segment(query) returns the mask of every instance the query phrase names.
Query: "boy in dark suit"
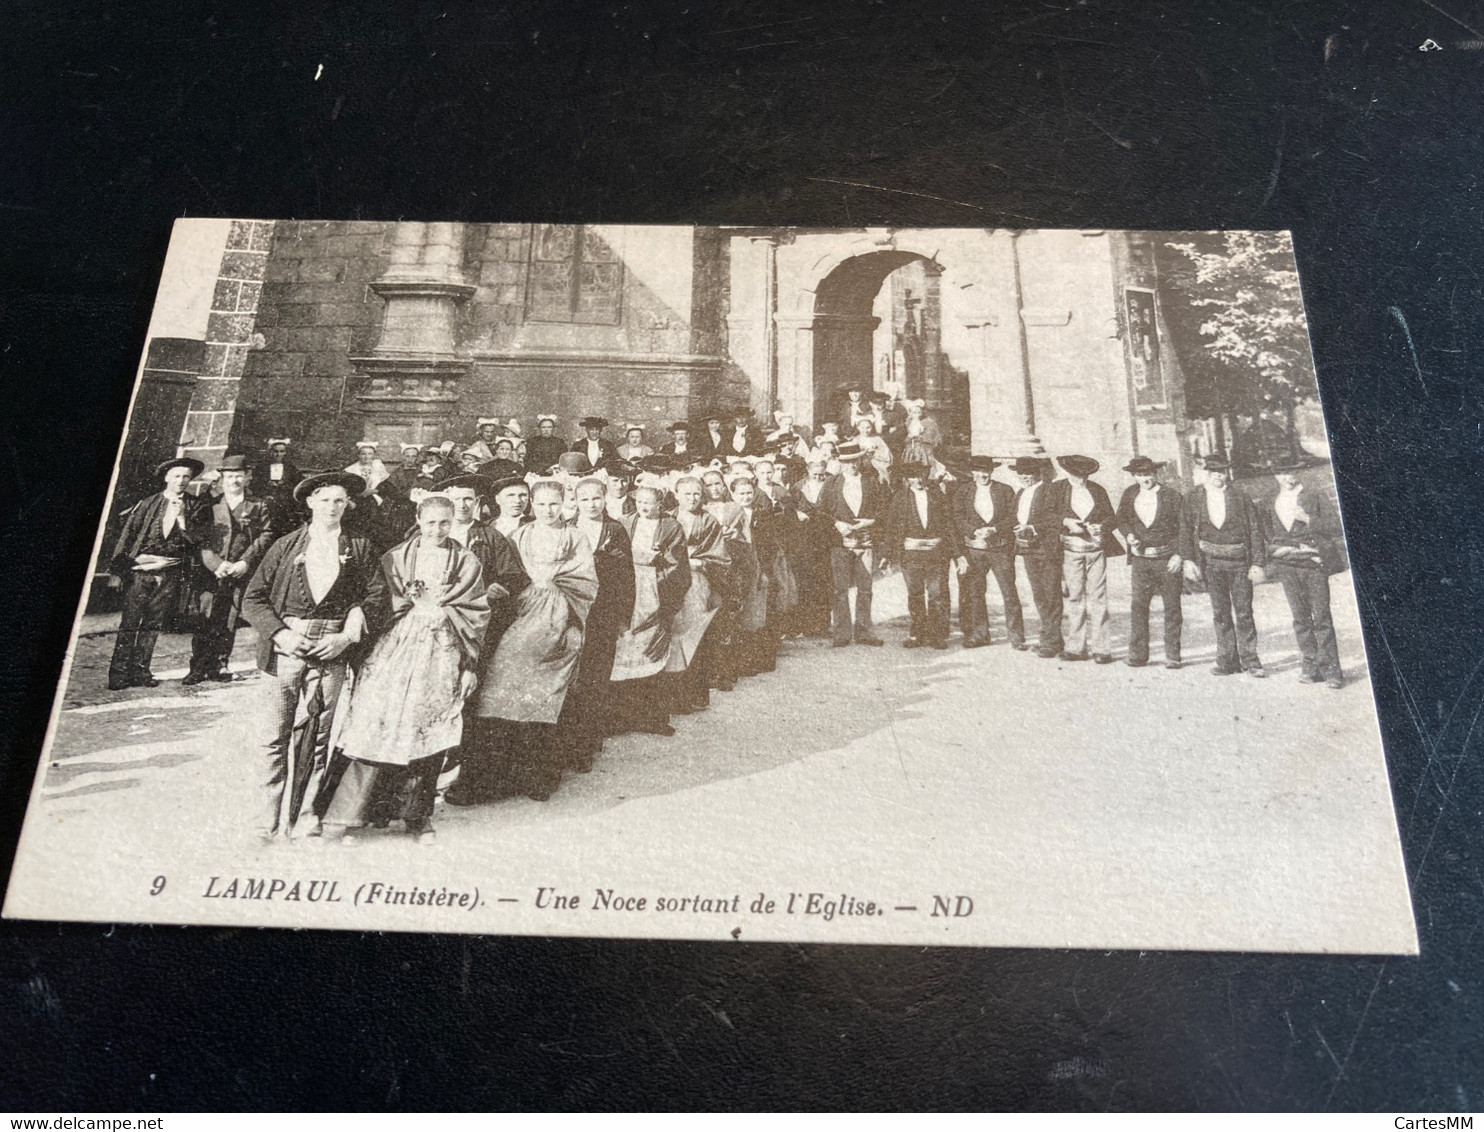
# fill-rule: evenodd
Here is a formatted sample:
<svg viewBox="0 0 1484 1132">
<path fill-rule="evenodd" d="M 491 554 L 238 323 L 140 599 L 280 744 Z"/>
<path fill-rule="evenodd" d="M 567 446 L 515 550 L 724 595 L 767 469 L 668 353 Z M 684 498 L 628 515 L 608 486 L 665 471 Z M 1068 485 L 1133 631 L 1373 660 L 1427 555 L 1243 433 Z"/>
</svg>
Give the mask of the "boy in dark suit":
<svg viewBox="0 0 1484 1132">
<path fill-rule="evenodd" d="M 1015 543 L 1013 531 L 1016 494 L 1009 486 L 991 479 L 997 461 L 987 456 L 971 456 L 968 466 L 973 482 L 959 487 L 952 499 L 952 510 L 967 568 L 960 580 L 960 624 L 964 648 L 976 648 L 991 644 L 986 597 L 988 574 L 993 571 L 1002 597 L 1006 628 L 1012 647 L 1022 651 L 1026 649 L 1022 609 L 1015 578 Z"/>
<path fill-rule="evenodd" d="M 1126 665 L 1140 667 L 1148 663 L 1150 643 L 1149 620 L 1151 600 L 1158 595 L 1162 601 L 1164 625 L 1164 667 L 1177 670 L 1181 664 L 1181 640 L 1183 620 L 1181 534 L 1183 510 L 1178 493 L 1157 483 L 1158 465 L 1147 456 L 1137 456 L 1123 467 L 1137 481 L 1123 493 L 1114 521 L 1127 546 L 1131 573 L 1130 635 Z"/>
<path fill-rule="evenodd" d="M 1017 458 L 1013 467 L 1021 486 L 1015 501 L 1015 526 L 1016 554 L 1020 557 L 1029 581 L 1039 620 L 1037 657 L 1057 658 L 1063 650 L 1062 617 L 1063 610 L 1062 589 L 1063 550 L 1061 540 L 1062 520 L 1067 511 L 1067 481 L 1048 482 L 1049 461 L 1034 456 Z"/>
<path fill-rule="evenodd" d="M 875 526 L 884 513 L 887 501 L 884 490 L 875 475 L 863 476 L 860 470 L 867 454 L 856 442 L 841 443 L 837 452 L 841 472 L 821 491 L 816 510 L 835 526 L 836 540 L 831 550 L 833 647 L 848 646 L 852 639 L 850 589 L 857 591 L 853 623 L 855 643 L 878 647 L 884 642 L 873 631 L 871 615 L 873 574 L 878 546 L 878 537 Z"/>
<path fill-rule="evenodd" d="M 1090 652 L 1096 664 L 1112 663 L 1106 580 L 1106 559 L 1124 553 L 1111 532 L 1115 514 L 1106 490 L 1089 478 L 1099 467 L 1098 460 L 1082 455 L 1060 456 L 1058 462 L 1067 475 L 1066 508 L 1062 518 L 1063 586 L 1069 629 L 1062 660 L 1086 660 Z"/>
<path fill-rule="evenodd" d="M 1212 455 L 1203 460 L 1202 479 L 1186 498 L 1182 528 L 1184 570 L 1193 580 L 1204 581 L 1211 604 L 1218 649 L 1217 662 L 1210 671 L 1219 677 L 1243 671 L 1258 679 L 1267 675 L 1257 653 L 1257 634 L 1253 613 L 1253 584 L 1262 580 L 1265 549 L 1261 526 L 1249 497 L 1230 485 L 1230 464 L 1223 458 Z"/>
<path fill-rule="evenodd" d="M 1274 498 L 1263 505 L 1259 513 L 1264 528 L 1269 576 L 1282 584 L 1291 611 L 1296 639 L 1302 656 L 1301 682 L 1324 683 L 1333 690 L 1344 687 L 1331 611 L 1328 579 L 1334 557 L 1334 542 L 1343 537 L 1336 513 L 1325 497 L 1304 487 L 1298 478 L 1304 464 L 1295 462 L 1273 468 L 1279 490 Z"/>
<path fill-rule="evenodd" d="M 939 489 L 926 485 L 927 465 L 911 461 L 901 466 L 905 484 L 891 500 L 885 523 L 887 552 L 900 563 L 907 592 L 911 629 L 902 647 L 946 649 L 949 625 L 948 567 L 951 560 L 963 575 L 968 563 L 960 554 L 957 533 L 949 513 L 948 501 Z"/>
</svg>

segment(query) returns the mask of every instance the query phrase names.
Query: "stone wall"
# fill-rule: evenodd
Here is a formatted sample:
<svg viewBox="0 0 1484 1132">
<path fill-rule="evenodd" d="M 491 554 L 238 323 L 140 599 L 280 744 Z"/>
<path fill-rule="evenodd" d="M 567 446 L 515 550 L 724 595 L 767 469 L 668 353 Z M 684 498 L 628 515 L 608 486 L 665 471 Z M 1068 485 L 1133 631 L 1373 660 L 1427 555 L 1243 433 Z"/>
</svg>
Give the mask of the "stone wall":
<svg viewBox="0 0 1484 1132">
<path fill-rule="evenodd" d="M 388 349 L 381 333 L 385 304 L 372 287 L 388 270 L 396 225 L 388 222 L 296 222 L 279 222 L 265 267 L 255 329 L 258 345 L 247 353 L 230 443 L 255 453 L 270 436 L 292 436 L 296 461 L 305 468 L 343 466 L 362 430 L 378 429 L 386 439 L 470 441 L 480 416 L 516 417 L 529 433 L 538 411 L 558 414 L 560 435 L 576 435 L 576 419 L 590 413 L 643 423 L 659 444 L 670 421 L 735 399 L 738 384 L 722 357 L 726 304 L 726 242 L 712 229 L 595 226 L 592 233 L 623 264 L 619 319 L 611 324 L 547 321 L 529 317 L 526 289 L 534 226 L 521 224 L 463 225 L 462 277 L 475 289 L 454 314 L 455 346 L 451 374 L 458 401 L 430 407 L 419 436 L 391 437 L 398 423 L 367 416 L 371 403 L 357 397 L 373 379 L 401 387 L 400 364 L 412 375 L 428 360 Z"/>
<path fill-rule="evenodd" d="M 230 444 L 246 362 L 256 341 L 255 321 L 261 302 L 262 285 L 273 239 L 273 222 L 236 220 L 231 225 L 212 295 L 200 370 L 179 440 L 180 453 L 200 460 L 213 468 Z"/>
<path fill-rule="evenodd" d="M 268 437 L 289 436 L 294 440 L 294 460 L 305 468 L 343 467 L 355 422 L 344 418 L 355 374 L 349 358 L 370 349 L 377 339 L 382 305 L 370 292 L 369 283 L 384 271 L 389 224 L 382 222 L 337 222 L 279 221 L 264 275 L 256 328 L 262 339 L 247 357 L 240 400 L 232 431 L 233 446 L 255 455 Z"/>
</svg>

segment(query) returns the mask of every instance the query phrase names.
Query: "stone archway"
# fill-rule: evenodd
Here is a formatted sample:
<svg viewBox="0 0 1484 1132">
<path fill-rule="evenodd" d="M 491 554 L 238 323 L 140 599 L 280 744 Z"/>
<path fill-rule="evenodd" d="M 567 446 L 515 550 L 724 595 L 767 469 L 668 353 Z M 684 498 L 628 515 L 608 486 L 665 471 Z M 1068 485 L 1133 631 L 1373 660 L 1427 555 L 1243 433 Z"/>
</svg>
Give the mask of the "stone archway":
<svg viewBox="0 0 1484 1132">
<path fill-rule="evenodd" d="M 777 409 L 815 427 L 835 415 L 834 390 L 850 381 L 873 385 L 872 335 L 877 323 L 872 301 L 892 272 L 916 261 L 931 267 L 928 283 L 938 320 L 921 345 L 933 355 L 934 374 L 908 395 L 922 395 L 947 432 L 951 426 L 982 451 L 1013 453 L 1038 450 L 1032 424 L 1014 233 L 997 229 L 912 229 L 864 228 L 851 230 L 807 229 L 746 230 L 732 238 L 728 353 L 737 376 L 749 382 L 753 409 L 765 415 Z"/>
<path fill-rule="evenodd" d="M 814 337 L 812 395 L 816 416 L 832 417 L 839 408 L 836 391 L 843 385 L 857 385 L 870 390 L 874 380 L 873 335 L 880 320 L 872 312 L 876 297 L 890 273 L 914 261 L 926 261 L 926 257 L 909 251 L 885 250 L 861 254 L 845 260 L 823 279 L 814 295 L 813 328 Z"/>
</svg>

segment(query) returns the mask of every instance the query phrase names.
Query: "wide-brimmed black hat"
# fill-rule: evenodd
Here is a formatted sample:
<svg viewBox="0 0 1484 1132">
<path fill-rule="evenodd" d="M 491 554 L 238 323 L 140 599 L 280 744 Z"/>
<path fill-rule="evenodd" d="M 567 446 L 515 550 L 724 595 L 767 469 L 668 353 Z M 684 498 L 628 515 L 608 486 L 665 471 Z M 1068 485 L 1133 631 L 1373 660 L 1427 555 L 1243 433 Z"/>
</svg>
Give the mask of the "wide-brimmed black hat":
<svg viewBox="0 0 1484 1132">
<path fill-rule="evenodd" d="M 868 400 L 874 403 L 885 403 L 890 400 L 890 396 L 887 392 L 878 390 L 871 390 L 867 396 Z"/>
<path fill-rule="evenodd" d="M 494 481 L 490 475 L 475 473 L 465 473 L 450 477 L 441 481 L 437 486 L 440 491 L 452 487 L 469 488 L 475 491 L 476 495 L 483 496 L 491 493 L 491 486 Z M 500 479 L 509 478 L 512 473 L 508 473 Z"/>
<path fill-rule="evenodd" d="M 245 455 L 237 453 L 224 456 L 217 468 L 218 472 L 235 471 L 248 471 L 250 466 Z"/>
<path fill-rule="evenodd" d="M 633 478 L 640 470 L 637 465 L 620 457 L 615 457 L 600 462 L 594 470 L 599 471 L 611 476 L 623 478 Z"/>
<path fill-rule="evenodd" d="M 1080 477 L 1090 476 L 1099 470 L 1100 465 L 1097 460 L 1087 456 L 1078 454 L 1073 454 L 1058 457 L 1058 464 L 1070 475 Z"/>
<path fill-rule="evenodd" d="M 610 423 L 608 419 L 600 416 L 588 416 L 579 421 L 579 427 L 583 429 L 588 429 L 592 428 L 601 429 L 606 429 Z"/>
<path fill-rule="evenodd" d="M 970 471 L 979 471 L 992 472 L 1000 463 L 987 455 L 971 455 L 968 460 L 967 466 Z"/>
<path fill-rule="evenodd" d="M 688 421 L 675 421 L 668 426 L 668 430 L 672 433 L 680 431 L 690 432 L 692 427 Z"/>
<path fill-rule="evenodd" d="M 294 490 L 294 499 L 302 504 L 314 491 L 326 486 L 339 486 L 345 489 L 348 495 L 355 497 L 363 494 L 367 486 L 365 479 L 356 474 L 342 471 L 329 471 L 311 475 L 300 481 Z"/>
<path fill-rule="evenodd" d="M 740 418 L 746 418 L 750 419 L 754 416 L 754 412 L 750 407 L 743 405 L 736 405 L 728 411 L 728 417 L 733 419 Z"/>
<path fill-rule="evenodd" d="M 524 477 L 519 475 L 511 475 L 491 482 L 488 494 L 491 497 L 498 496 L 501 492 L 515 486 L 526 486 L 526 481 Z M 444 481 L 439 487 L 447 486 L 450 481 Z"/>
<path fill-rule="evenodd" d="M 1123 470 L 1135 475 L 1154 475 L 1158 470 L 1159 465 L 1149 457 L 1144 455 L 1134 456 L 1128 464 L 1124 465 Z"/>
<path fill-rule="evenodd" d="M 1296 473 L 1302 471 L 1308 467 L 1307 461 L 1290 458 L 1276 461 L 1268 469 L 1273 473 Z"/>
<path fill-rule="evenodd" d="M 1043 474 L 1046 467 L 1047 461 L 1041 457 L 1031 456 L 1022 456 L 1016 458 L 1012 466 L 1014 472 L 1018 475 L 1038 475 Z"/>
<path fill-rule="evenodd" d="M 524 475 L 524 469 L 518 462 L 502 458 L 495 459 L 481 463 L 476 470 L 476 474 L 480 474 L 490 479 L 497 479 L 512 475 Z"/>
<path fill-rule="evenodd" d="M 865 450 L 857 441 L 851 440 L 840 443 L 836 448 L 835 454 L 836 458 L 842 461 L 853 461 L 861 459 L 867 454 Z"/>
<path fill-rule="evenodd" d="M 162 479 L 167 472 L 176 467 L 185 467 L 190 469 L 192 478 L 200 475 L 204 470 L 204 464 L 198 460 L 186 457 L 178 457 L 164 461 L 155 468 L 155 475 L 156 479 Z"/>
</svg>

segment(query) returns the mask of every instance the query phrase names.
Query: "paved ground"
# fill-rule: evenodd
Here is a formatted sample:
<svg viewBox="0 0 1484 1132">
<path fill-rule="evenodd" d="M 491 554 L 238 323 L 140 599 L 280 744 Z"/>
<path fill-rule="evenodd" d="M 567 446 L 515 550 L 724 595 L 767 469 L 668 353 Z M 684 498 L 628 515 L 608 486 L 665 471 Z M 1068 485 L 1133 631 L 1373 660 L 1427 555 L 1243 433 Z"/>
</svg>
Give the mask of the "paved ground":
<svg viewBox="0 0 1484 1132">
<path fill-rule="evenodd" d="M 649 890 L 714 877 L 718 891 L 838 891 L 925 913 L 934 895 L 971 895 L 977 911 L 954 927 L 959 942 L 1388 950 L 1410 945 L 1405 889 L 1349 577 L 1337 577 L 1334 592 L 1346 688 L 1300 685 L 1286 604 L 1278 586 L 1258 587 L 1257 616 L 1268 680 L 1210 675 L 1214 641 L 1205 597 L 1187 597 L 1184 669 L 1047 661 L 998 643 L 984 650 L 901 650 L 906 608 L 898 577 L 879 584 L 878 616 L 887 648 L 831 650 L 822 642 L 786 642 L 776 672 L 745 681 L 703 714 L 679 719 L 674 739 L 627 736 L 610 741 L 591 775 L 570 777 L 548 804 L 517 800 L 471 810 L 439 809 L 437 846 L 418 848 L 393 831 L 334 854 L 332 866 L 426 873 L 431 861 L 450 875 L 501 878 L 509 922 L 476 930 L 562 930 L 530 905 L 538 884 L 586 894 L 602 881 Z M 252 773 L 242 722 L 260 685 L 251 668 L 251 632 L 240 634 L 234 661 L 240 683 L 182 688 L 186 639 L 163 637 L 156 663 L 161 688 L 110 694 L 102 687 L 110 646 L 108 619 L 87 619 L 51 753 L 35 827 L 23 848 L 29 891 L 70 886 L 77 904 L 129 912 L 116 895 L 120 877 L 162 874 L 196 860 L 203 875 L 253 867 L 298 868 L 307 850 L 253 846 L 244 821 Z M 709 934 L 691 921 L 639 928 L 584 920 L 574 931 Z M 1127 640 L 1126 570 L 1114 569 L 1115 642 Z M 858 938 L 840 924 L 809 922 L 783 933 Z M 763 919 L 746 926 L 752 936 L 778 933 Z M 259 907 L 262 922 L 293 922 Z M 200 907 L 160 918 L 202 918 Z"/>
</svg>

